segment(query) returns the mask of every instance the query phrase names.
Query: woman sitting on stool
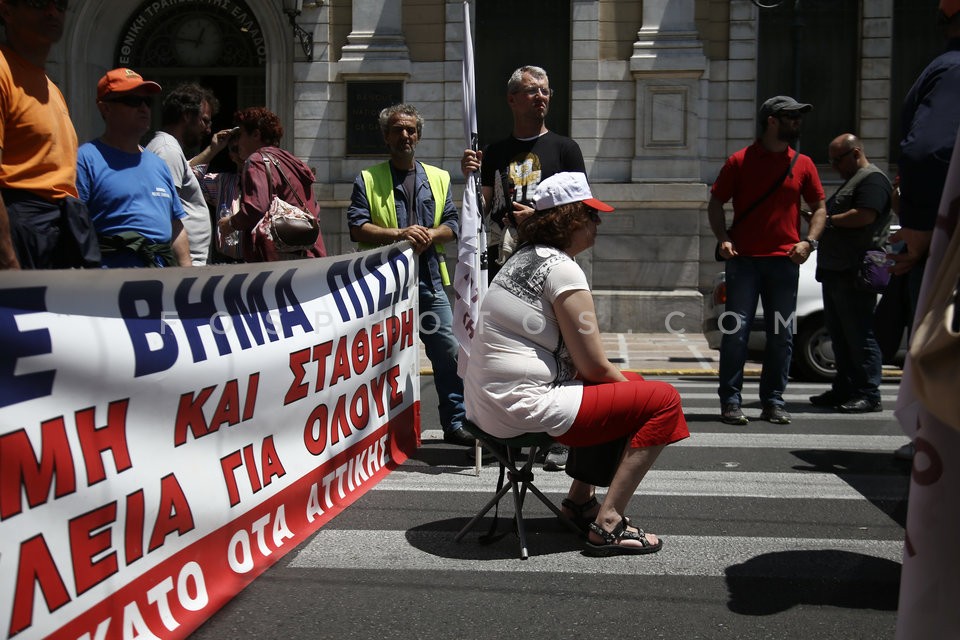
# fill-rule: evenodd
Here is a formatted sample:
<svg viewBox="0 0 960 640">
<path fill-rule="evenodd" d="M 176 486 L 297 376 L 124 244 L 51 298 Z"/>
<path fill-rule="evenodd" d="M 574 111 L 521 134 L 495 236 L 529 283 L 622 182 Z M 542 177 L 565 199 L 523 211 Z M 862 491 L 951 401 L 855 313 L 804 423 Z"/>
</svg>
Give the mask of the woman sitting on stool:
<svg viewBox="0 0 960 640">
<path fill-rule="evenodd" d="M 535 191 L 535 212 L 518 224 L 521 246 L 494 279 L 482 303 L 479 328 L 473 340 L 465 380 L 465 404 L 468 418 L 493 437 L 510 438 L 529 432 L 545 432 L 568 447 L 584 447 L 626 439 L 628 444 L 621 458 L 608 461 L 616 469 L 602 504 L 596 502 L 594 485 L 574 478 L 563 504 L 564 512 L 588 532 L 585 553 L 597 556 L 650 553 L 661 549 L 660 539 L 632 525 L 625 515 L 626 505 L 664 446 L 690 436 L 677 391 L 668 383 L 645 381 L 640 375 L 620 372 L 605 356 L 596 322 L 594 302 L 585 275 L 572 257 L 594 245 L 601 213 L 614 208 L 593 198 L 584 173 L 558 173 L 544 180 Z"/>
</svg>

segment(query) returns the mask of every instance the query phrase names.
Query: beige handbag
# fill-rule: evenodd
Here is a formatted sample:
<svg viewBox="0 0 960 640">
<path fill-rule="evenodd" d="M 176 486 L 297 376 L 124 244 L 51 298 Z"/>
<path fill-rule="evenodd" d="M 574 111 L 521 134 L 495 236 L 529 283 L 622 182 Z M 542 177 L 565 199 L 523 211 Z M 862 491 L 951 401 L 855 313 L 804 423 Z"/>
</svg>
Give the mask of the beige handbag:
<svg viewBox="0 0 960 640">
<path fill-rule="evenodd" d="M 926 311 L 911 340 L 910 355 L 912 362 L 912 379 L 914 390 L 926 409 L 942 422 L 960 431 L 960 307 L 960 228 L 954 233 L 936 274 Z M 931 264 L 927 264 L 927 270 L 935 267 Z"/>
<path fill-rule="evenodd" d="M 319 223 L 309 211 L 297 192 L 292 186 L 279 163 L 274 157 L 261 152 L 265 163 L 267 178 L 273 192 L 271 164 L 275 167 L 289 190 L 298 199 L 299 208 L 274 194 L 269 208 L 254 230 L 254 234 L 259 234 L 272 243 L 276 251 L 283 253 L 297 253 L 305 251 L 313 247 L 320 234 Z"/>
</svg>

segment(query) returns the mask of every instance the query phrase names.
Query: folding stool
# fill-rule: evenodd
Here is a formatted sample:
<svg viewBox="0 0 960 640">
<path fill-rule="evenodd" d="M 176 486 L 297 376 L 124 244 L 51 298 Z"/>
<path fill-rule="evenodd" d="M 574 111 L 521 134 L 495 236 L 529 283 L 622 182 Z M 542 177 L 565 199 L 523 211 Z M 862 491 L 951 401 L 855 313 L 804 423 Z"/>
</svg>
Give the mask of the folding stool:
<svg viewBox="0 0 960 640">
<path fill-rule="evenodd" d="M 582 531 L 568 518 L 563 515 L 558 507 L 535 486 L 532 468 L 538 451 L 549 447 L 554 441 L 547 433 L 530 433 L 512 438 L 497 438 L 485 432 L 477 425 L 465 419 L 463 427 L 480 442 L 499 461 L 500 473 L 496 493 L 487 503 L 459 532 L 454 538 L 458 543 L 508 492 L 512 492 L 514 500 L 515 522 L 520 544 L 520 559 L 525 560 L 529 558 L 523 514 L 523 503 L 528 489 L 560 519 L 568 528 L 579 536 L 583 535 Z M 518 467 L 515 457 L 521 449 L 528 447 L 526 462 L 522 467 Z"/>
</svg>

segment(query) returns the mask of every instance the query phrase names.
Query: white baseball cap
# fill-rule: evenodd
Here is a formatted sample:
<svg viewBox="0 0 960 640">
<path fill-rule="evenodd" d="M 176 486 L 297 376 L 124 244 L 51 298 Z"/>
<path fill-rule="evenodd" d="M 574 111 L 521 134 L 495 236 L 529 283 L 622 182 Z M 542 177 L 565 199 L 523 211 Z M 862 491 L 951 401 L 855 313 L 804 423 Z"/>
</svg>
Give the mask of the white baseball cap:
<svg viewBox="0 0 960 640">
<path fill-rule="evenodd" d="M 615 210 L 612 206 L 594 198 L 586 179 L 586 175 L 581 172 L 561 172 L 544 179 L 537 187 L 533 196 L 534 209 L 540 211 L 552 208 L 560 205 L 578 202 L 583 202 L 590 207 L 599 211 L 608 212 Z"/>
</svg>

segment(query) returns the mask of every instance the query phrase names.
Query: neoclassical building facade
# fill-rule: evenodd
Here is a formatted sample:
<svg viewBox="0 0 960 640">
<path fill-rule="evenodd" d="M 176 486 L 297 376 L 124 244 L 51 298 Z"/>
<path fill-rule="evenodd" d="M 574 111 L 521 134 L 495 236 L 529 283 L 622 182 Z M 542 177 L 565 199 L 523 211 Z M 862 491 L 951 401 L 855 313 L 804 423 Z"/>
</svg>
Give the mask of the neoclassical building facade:
<svg viewBox="0 0 960 640">
<path fill-rule="evenodd" d="M 758 102 L 784 92 L 816 106 L 806 121 L 801 150 L 815 157 L 829 192 L 837 180 L 826 161 L 826 142 L 844 130 L 859 133 L 873 162 L 895 172 L 899 103 L 917 72 L 943 42 L 935 24 L 936 0 L 786 0 L 778 5 L 772 0 L 472 0 L 469 4 L 475 39 L 480 139 L 483 144 L 507 135 L 511 124 L 504 91 L 511 70 L 526 63 L 545 67 L 555 90 L 547 125 L 579 142 L 595 193 L 618 210 L 604 219 L 596 247 L 583 262 L 597 297 L 602 327 L 610 331 L 663 331 L 669 317 L 672 328 L 699 329 L 703 296 L 719 266 L 712 260 L 713 242 L 706 219 L 707 192 L 726 155 L 753 140 Z M 65 93 L 81 142 L 97 136 L 102 128 L 95 106 L 96 81 L 107 69 L 126 65 L 167 87 L 193 78 L 215 90 L 222 106 L 214 126 L 228 127 L 233 109 L 264 104 L 279 115 L 286 129 L 283 144 L 315 169 L 325 240 L 331 253 L 352 252 L 344 219 L 353 179 L 360 169 L 384 156 L 375 121 L 378 108 L 397 100 L 415 104 L 427 119 L 417 158 L 450 170 L 460 193 L 459 157 L 464 146 L 461 99 L 464 16 L 463 0 L 83 0 L 68 8 L 66 34 L 54 51 L 48 72 Z"/>
</svg>

